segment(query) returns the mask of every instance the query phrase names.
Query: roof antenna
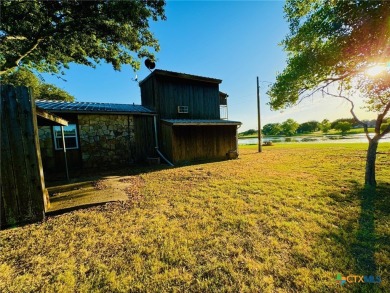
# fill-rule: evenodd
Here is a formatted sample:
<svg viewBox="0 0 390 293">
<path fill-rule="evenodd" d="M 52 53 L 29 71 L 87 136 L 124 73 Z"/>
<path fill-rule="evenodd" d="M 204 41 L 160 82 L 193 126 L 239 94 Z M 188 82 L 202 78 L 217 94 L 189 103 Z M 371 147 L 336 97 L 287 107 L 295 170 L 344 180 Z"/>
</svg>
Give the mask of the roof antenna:
<svg viewBox="0 0 390 293">
<path fill-rule="evenodd" d="M 154 69 L 156 65 L 155 62 L 148 58 L 148 59 L 145 60 L 145 65 L 152 73 L 152 69 Z"/>
</svg>

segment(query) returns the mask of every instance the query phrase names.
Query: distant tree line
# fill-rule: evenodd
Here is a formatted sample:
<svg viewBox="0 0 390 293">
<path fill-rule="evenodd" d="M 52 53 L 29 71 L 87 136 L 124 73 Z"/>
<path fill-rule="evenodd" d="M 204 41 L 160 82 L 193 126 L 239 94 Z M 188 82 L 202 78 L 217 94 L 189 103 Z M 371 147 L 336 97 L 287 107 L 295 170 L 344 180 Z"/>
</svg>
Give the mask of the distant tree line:
<svg viewBox="0 0 390 293">
<path fill-rule="evenodd" d="M 276 136 L 280 135 L 291 136 L 297 134 L 307 134 L 315 132 L 321 131 L 326 134 L 332 129 L 340 131 L 344 135 L 353 128 L 361 127 L 361 125 L 353 119 L 349 118 L 340 118 L 342 119 L 337 119 L 331 122 L 327 119 L 322 120 L 321 122 L 315 121 L 311 121 L 305 122 L 301 124 L 292 119 L 288 119 L 281 123 L 269 123 L 263 126 L 262 131 L 263 135 L 270 136 Z M 239 136 L 246 136 L 253 135 L 257 134 L 257 130 L 253 129 L 248 130 L 240 133 Z M 375 127 L 376 120 L 366 120 L 362 122 L 364 122 L 371 127 Z M 390 121 L 386 121 L 385 126 L 387 126 Z"/>
<path fill-rule="evenodd" d="M 249 129 L 249 130 L 239 133 L 240 136 L 248 136 L 257 134 L 258 131 L 254 129 Z"/>
</svg>

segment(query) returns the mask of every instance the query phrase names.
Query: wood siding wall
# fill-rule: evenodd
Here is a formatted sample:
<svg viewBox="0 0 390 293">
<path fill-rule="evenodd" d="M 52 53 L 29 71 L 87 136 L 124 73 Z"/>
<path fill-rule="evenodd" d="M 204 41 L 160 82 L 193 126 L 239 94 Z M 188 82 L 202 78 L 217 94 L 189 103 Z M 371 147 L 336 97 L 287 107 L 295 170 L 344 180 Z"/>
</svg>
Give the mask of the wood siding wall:
<svg viewBox="0 0 390 293">
<path fill-rule="evenodd" d="M 135 157 L 135 162 L 140 163 L 145 162 L 147 157 L 155 156 L 155 146 L 153 116 L 134 116 L 134 124 L 135 140 L 134 151 Z"/>
<path fill-rule="evenodd" d="M 157 106 L 154 99 L 154 93 L 153 89 L 154 77 L 148 79 L 140 86 L 141 92 L 141 102 L 142 106 L 144 106 L 150 109 L 150 110 L 157 111 Z"/>
<path fill-rule="evenodd" d="M 28 89 L 23 87 L 1 86 L 0 112 L 1 118 L 1 189 L 0 208 L 1 218 L 0 227 L 5 227 L 19 224 L 39 221 L 44 218 L 44 214 L 46 202 L 45 195 L 45 189 L 39 145 L 36 114 L 35 113 L 35 104 Z"/>
<path fill-rule="evenodd" d="M 173 131 L 172 126 L 162 123 L 161 124 L 161 130 L 160 135 L 161 139 L 160 140 L 160 148 L 163 153 L 171 162 L 174 161 L 173 154 L 173 147 L 172 149 L 173 143 Z"/>
<path fill-rule="evenodd" d="M 203 160 L 219 160 L 226 159 L 226 153 L 233 150 L 237 150 L 237 145 L 236 136 L 237 128 L 235 125 L 205 126 L 175 126 L 171 127 L 171 133 L 164 124 L 165 131 L 163 131 L 163 135 L 165 135 L 165 140 L 167 141 L 171 140 L 172 144 L 172 153 L 170 154 L 168 150 L 166 151 L 170 156 L 170 158 L 174 163 L 181 162 Z M 170 147 L 167 144 L 167 150 Z"/>
<path fill-rule="evenodd" d="M 176 79 L 159 76 L 152 76 L 141 85 L 141 95 L 142 105 L 156 111 L 161 119 L 220 119 L 219 96 L 219 88 L 218 84 L 206 83 L 182 79 Z M 189 113 L 185 114 L 178 113 L 178 106 L 188 106 Z"/>
</svg>

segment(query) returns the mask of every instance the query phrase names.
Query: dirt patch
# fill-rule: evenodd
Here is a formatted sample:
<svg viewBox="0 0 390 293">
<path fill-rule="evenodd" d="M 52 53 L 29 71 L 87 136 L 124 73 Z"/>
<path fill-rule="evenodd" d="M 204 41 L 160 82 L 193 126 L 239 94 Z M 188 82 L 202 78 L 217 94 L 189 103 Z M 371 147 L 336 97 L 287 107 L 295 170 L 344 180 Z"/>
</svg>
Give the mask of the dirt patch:
<svg viewBox="0 0 390 293">
<path fill-rule="evenodd" d="M 138 176 L 130 176 L 132 177 L 128 177 L 120 179 L 118 181 L 124 184 L 126 184 L 126 186 L 124 190 L 128 196 L 131 201 L 136 202 L 140 201 L 143 197 L 141 192 L 141 188 L 145 185 L 144 179 Z"/>
<path fill-rule="evenodd" d="M 213 174 L 212 172 L 205 170 L 202 168 L 197 168 L 193 169 L 186 169 L 180 170 L 180 173 L 175 173 L 173 178 L 172 179 L 172 180 L 180 182 L 203 182 L 211 179 L 212 178 L 221 177 L 217 174 Z"/>
<path fill-rule="evenodd" d="M 96 190 L 103 190 L 108 188 L 108 185 L 104 182 L 106 181 L 100 180 L 96 180 L 98 181 L 93 182 L 93 185 Z"/>
<path fill-rule="evenodd" d="M 126 201 L 139 202 L 142 198 L 142 194 L 141 189 L 144 185 L 144 180 L 139 176 L 129 176 L 123 177 L 113 176 L 109 176 L 102 179 L 91 181 L 83 181 L 75 183 L 58 185 L 48 188 L 49 194 L 51 195 L 49 212 L 56 212 L 62 210 L 76 209 L 79 207 L 103 203 L 119 201 Z"/>
</svg>

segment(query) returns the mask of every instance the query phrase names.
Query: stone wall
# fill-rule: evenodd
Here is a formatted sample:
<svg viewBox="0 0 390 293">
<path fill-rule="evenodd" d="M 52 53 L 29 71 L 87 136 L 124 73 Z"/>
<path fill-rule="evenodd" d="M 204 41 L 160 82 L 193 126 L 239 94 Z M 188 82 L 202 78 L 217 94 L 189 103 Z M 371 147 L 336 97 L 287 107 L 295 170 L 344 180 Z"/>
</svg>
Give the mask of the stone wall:
<svg viewBox="0 0 390 293">
<path fill-rule="evenodd" d="M 82 153 L 82 157 L 83 167 L 88 168 L 93 168 L 97 167 L 101 168 L 113 166 L 128 165 L 134 162 L 132 149 L 134 144 L 134 119 L 132 115 L 94 115 L 78 115 L 79 133 L 80 142 L 79 143 Z"/>
<path fill-rule="evenodd" d="M 52 127 L 48 126 L 39 126 L 38 129 L 39 138 L 42 161 L 42 162 L 44 170 L 54 169 L 55 167 L 54 150 L 53 139 L 52 130 L 51 132 Z"/>
</svg>

